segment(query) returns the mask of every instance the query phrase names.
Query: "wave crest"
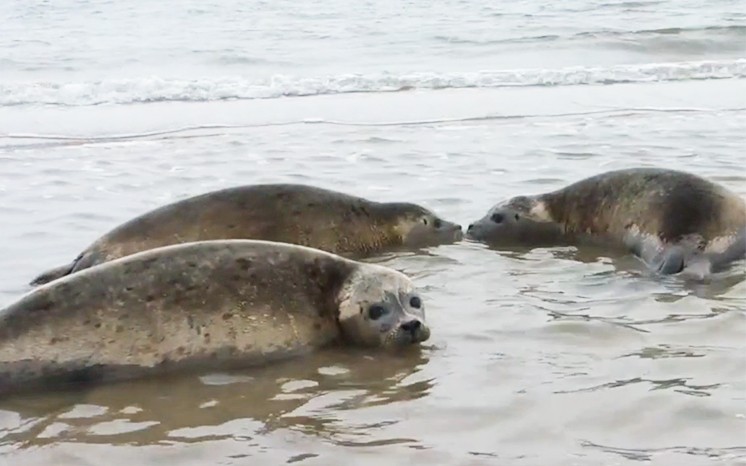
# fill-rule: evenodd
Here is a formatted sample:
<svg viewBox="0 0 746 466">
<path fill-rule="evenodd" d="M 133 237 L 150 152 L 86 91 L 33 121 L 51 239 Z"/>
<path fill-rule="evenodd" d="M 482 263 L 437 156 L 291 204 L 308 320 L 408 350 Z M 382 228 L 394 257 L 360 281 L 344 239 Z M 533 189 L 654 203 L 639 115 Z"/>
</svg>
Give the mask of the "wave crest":
<svg viewBox="0 0 746 466">
<path fill-rule="evenodd" d="M 393 92 L 417 89 L 449 89 L 548 86 L 604 85 L 608 84 L 746 78 L 746 59 L 731 60 L 633 65 L 621 65 L 609 67 L 578 67 L 555 69 L 536 69 L 485 71 L 466 73 L 412 73 L 397 75 L 386 73 L 366 75 L 354 74 L 312 78 L 303 78 L 281 75 L 262 80 L 254 80 L 239 76 L 188 80 L 153 77 L 97 81 L 67 82 L 0 83 L 0 105 L 5 106 L 41 104 L 67 106 L 81 106 L 105 104 L 124 104 L 175 101 L 194 102 L 245 99 L 266 99 L 286 97 L 371 92 Z"/>
</svg>

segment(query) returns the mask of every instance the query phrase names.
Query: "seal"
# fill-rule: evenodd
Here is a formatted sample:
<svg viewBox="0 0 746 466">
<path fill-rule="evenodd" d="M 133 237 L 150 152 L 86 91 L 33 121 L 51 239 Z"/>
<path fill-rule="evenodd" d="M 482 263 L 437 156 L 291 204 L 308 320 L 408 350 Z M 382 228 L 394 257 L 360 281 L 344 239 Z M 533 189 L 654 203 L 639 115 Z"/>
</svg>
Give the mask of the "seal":
<svg viewBox="0 0 746 466">
<path fill-rule="evenodd" d="M 457 242 L 463 238 L 461 226 L 443 219 L 431 211 L 417 204 L 401 202 L 383 203 L 321 188 L 297 184 L 261 184 L 228 188 L 184 199 L 145 213 L 116 227 L 93 242 L 71 263 L 46 271 L 29 282 L 33 286 L 40 285 L 69 274 L 121 257 L 146 250 L 173 244 L 196 241 L 226 239 L 252 239 L 291 243 L 320 249 L 347 257 L 361 259 L 373 254 L 401 248 L 417 248 Z"/>
<path fill-rule="evenodd" d="M 746 202 L 733 192 L 720 185 L 690 173 L 662 168 L 631 168 L 606 172 L 578 181 L 555 191 L 530 196 L 520 195 L 495 205 L 482 218 L 467 227 L 466 239 L 492 245 L 555 246 L 591 242 L 617 245 L 637 256 L 652 270 L 665 275 L 678 273 L 687 270 L 700 277 L 722 270 L 735 261 L 746 257 Z"/>
<path fill-rule="evenodd" d="M 35 288 L 0 312 L 0 392 L 11 392 L 23 388 L 54 388 L 76 382 L 98 383 L 203 368 L 233 368 L 259 364 L 329 346 L 393 349 L 415 346 L 429 338 L 430 330 L 426 323 L 424 301 L 407 275 L 380 265 L 359 262 L 316 249 L 291 244 L 252 240 L 214 240 L 165 246 L 123 257 Z"/>
</svg>

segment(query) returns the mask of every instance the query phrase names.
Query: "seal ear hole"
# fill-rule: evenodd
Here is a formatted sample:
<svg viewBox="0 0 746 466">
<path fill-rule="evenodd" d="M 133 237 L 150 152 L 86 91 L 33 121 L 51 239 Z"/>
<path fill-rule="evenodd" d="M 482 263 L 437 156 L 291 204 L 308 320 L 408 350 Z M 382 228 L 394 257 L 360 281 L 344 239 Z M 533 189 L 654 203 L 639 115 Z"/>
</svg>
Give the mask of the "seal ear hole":
<svg viewBox="0 0 746 466">
<path fill-rule="evenodd" d="M 520 218 L 520 215 L 516 213 L 515 215 L 514 213 L 514 217 L 517 222 Z"/>
<path fill-rule="evenodd" d="M 371 320 L 376 320 L 383 316 L 387 312 L 386 308 L 380 305 L 376 304 L 372 305 L 368 308 L 368 315 Z"/>
<path fill-rule="evenodd" d="M 491 215 L 490 219 L 495 223 L 502 223 L 504 219 L 504 218 L 503 214 L 499 213 L 495 213 Z"/>
<path fill-rule="evenodd" d="M 412 296 L 409 301 L 410 306 L 417 309 L 421 308 L 422 303 L 420 298 L 417 296 Z"/>
<path fill-rule="evenodd" d="M 428 219 L 426 218 L 422 218 L 422 221 L 424 225 L 428 225 Z"/>
</svg>

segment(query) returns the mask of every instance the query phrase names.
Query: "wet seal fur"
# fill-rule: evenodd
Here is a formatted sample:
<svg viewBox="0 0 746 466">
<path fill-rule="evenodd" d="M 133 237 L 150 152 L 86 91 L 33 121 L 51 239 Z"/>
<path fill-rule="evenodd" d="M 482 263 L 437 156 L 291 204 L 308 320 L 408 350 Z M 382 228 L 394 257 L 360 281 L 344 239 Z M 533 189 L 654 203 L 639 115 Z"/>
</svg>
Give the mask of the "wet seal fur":
<svg viewBox="0 0 746 466">
<path fill-rule="evenodd" d="M 75 382 L 102 382 L 198 368 L 220 368 L 243 367 L 306 352 L 329 345 L 389 348 L 411 347 L 428 339 L 431 333 L 425 321 L 424 303 L 411 280 L 402 273 L 383 266 L 358 262 L 316 249 L 290 244 L 251 240 L 216 240 L 173 245 L 141 252 L 91 268 L 34 289 L 13 304 L 0 311 L 0 393 L 35 388 L 51 389 Z"/>
<path fill-rule="evenodd" d="M 665 275 L 686 272 L 700 278 L 724 269 L 733 262 L 746 257 L 746 202 L 732 191 L 698 176 L 680 171 L 657 168 L 633 168 L 606 172 L 584 179 L 552 192 L 529 196 L 518 196 L 493 206 L 486 215 L 468 227 L 466 235 L 468 239 L 492 245 L 516 245 L 549 246 L 576 244 L 586 240 L 599 239 L 617 244 L 636 255 L 652 270 Z"/>
<path fill-rule="evenodd" d="M 226 239 L 252 239 L 291 243 L 319 249 L 352 258 L 363 258 L 372 254 L 398 248 L 413 248 L 446 244 L 461 240 L 463 236 L 461 226 L 443 219 L 424 207 L 412 203 L 396 202 L 383 203 L 316 187 L 297 184 L 260 184 L 235 187 L 206 193 L 178 201 L 145 213 L 120 225 L 96 240 L 71 263 L 46 271 L 32 280 L 29 284 L 36 286 L 108 261 L 146 250 L 168 245 L 196 241 Z"/>
</svg>

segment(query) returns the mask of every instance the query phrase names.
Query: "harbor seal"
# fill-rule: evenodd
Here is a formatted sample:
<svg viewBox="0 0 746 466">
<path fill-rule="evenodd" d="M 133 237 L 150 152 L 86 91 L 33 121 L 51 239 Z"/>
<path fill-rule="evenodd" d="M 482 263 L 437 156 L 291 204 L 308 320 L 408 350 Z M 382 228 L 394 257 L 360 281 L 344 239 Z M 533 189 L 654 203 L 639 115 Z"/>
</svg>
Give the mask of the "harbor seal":
<svg viewBox="0 0 746 466">
<path fill-rule="evenodd" d="M 493 245 L 512 245 L 550 246 L 576 244 L 586 241 L 616 244 L 640 258 L 650 269 L 665 275 L 678 273 L 687 269 L 699 277 L 721 269 L 746 256 L 746 201 L 731 191 L 702 177 L 681 171 L 658 168 L 632 168 L 606 172 L 581 180 L 555 191 L 529 196 L 517 196 L 492 207 L 486 215 L 467 227 L 466 239 Z"/>
<path fill-rule="evenodd" d="M 316 249 L 284 243 L 250 240 L 214 240 L 166 246 L 123 257 L 37 287 L 0 312 L 0 393 L 28 387 L 55 387 L 73 382 L 104 382 L 204 367 L 213 369 L 249 366 L 334 344 L 389 349 L 411 347 L 429 339 L 430 329 L 426 323 L 424 301 L 407 275 L 380 265 L 359 262 Z"/>
<path fill-rule="evenodd" d="M 321 188 L 297 184 L 261 184 L 228 188 L 188 198 L 161 207 L 143 214 L 120 225 L 96 240 L 71 263 L 46 271 L 32 280 L 29 285 L 36 286 L 110 260 L 157 247 L 186 242 L 223 239 L 252 239 L 291 243 L 320 249 L 347 257 L 360 259 L 375 253 L 401 248 L 414 248 L 439 245 L 461 240 L 463 236 L 461 226 L 438 217 L 435 213 L 416 204 L 401 202 L 378 202 Z"/>
</svg>

